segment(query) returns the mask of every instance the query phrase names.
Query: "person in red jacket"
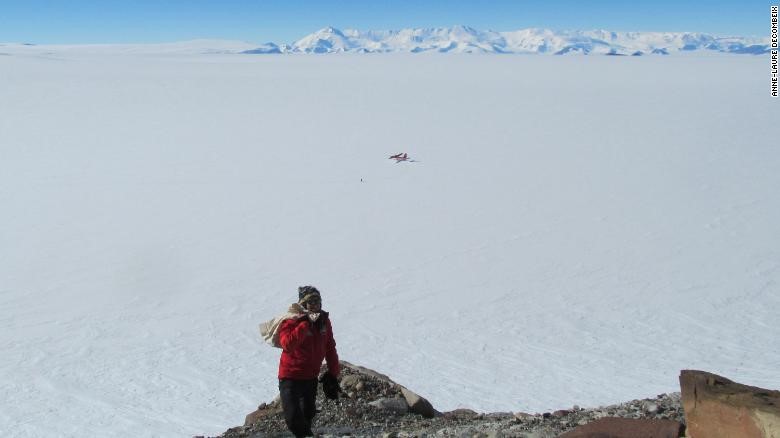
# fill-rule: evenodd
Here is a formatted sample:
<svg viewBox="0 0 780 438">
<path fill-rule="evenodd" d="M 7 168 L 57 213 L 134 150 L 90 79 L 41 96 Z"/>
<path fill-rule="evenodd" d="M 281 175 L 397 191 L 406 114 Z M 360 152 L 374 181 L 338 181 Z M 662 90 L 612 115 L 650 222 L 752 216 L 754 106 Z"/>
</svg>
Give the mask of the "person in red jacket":
<svg viewBox="0 0 780 438">
<path fill-rule="evenodd" d="M 300 316 L 284 320 L 279 327 L 279 343 L 282 348 L 278 374 L 280 395 L 286 424 L 291 432 L 297 437 L 312 436 L 312 421 L 316 413 L 316 401 L 318 377 L 323 359 L 327 361 L 328 373 L 334 381 L 340 374 L 338 355 L 328 312 L 323 311 L 320 292 L 314 286 L 303 286 L 298 289 Z"/>
</svg>

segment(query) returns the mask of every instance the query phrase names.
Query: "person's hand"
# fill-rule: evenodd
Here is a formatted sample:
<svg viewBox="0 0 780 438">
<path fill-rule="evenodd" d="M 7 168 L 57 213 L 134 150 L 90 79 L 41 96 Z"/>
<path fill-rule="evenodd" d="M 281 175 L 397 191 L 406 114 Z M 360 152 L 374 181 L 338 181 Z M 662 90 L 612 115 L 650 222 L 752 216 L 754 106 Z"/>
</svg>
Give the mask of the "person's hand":
<svg viewBox="0 0 780 438">
<path fill-rule="evenodd" d="M 333 400 L 338 399 L 341 389 L 337 378 L 331 375 L 328 371 L 321 376 L 319 380 L 322 385 L 322 390 L 326 397 Z"/>
</svg>

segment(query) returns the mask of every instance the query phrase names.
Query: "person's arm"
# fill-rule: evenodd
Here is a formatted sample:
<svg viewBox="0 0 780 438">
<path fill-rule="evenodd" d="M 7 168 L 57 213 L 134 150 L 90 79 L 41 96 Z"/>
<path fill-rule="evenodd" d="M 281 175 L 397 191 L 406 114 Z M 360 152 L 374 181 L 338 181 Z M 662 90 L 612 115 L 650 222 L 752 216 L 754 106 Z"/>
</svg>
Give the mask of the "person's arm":
<svg viewBox="0 0 780 438">
<path fill-rule="evenodd" d="M 311 336 L 308 320 L 304 319 L 297 320 L 295 319 L 288 319 L 282 323 L 279 332 L 279 342 L 283 350 L 288 351 L 292 351 L 300 345 L 307 336 Z"/>
<path fill-rule="evenodd" d="M 331 324 L 329 318 L 327 321 L 327 329 L 326 360 L 328 367 L 329 372 L 332 376 L 338 378 L 340 371 L 339 360 L 336 348 L 336 343 L 334 338 Z"/>
</svg>

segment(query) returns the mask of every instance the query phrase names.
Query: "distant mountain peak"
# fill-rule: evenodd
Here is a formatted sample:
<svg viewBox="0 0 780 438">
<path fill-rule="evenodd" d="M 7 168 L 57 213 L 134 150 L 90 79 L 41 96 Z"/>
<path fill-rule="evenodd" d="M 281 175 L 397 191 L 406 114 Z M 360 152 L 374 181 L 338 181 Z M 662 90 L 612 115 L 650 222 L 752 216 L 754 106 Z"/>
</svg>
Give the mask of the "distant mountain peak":
<svg viewBox="0 0 780 438">
<path fill-rule="evenodd" d="M 500 32 L 488 30 L 482 31 L 466 25 L 459 24 L 451 27 L 437 28 L 408 28 L 399 30 L 365 31 L 350 29 L 342 31 L 332 26 L 325 27 L 296 41 L 290 45 L 267 45 L 242 53 L 371 53 L 404 52 L 414 53 L 427 52 L 472 53 L 575 54 L 626 55 L 648 54 L 652 55 L 696 51 L 743 54 L 760 54 L 769 52 L 769 39 L 734 37 L 723 38 L 696 32 L 618 32 L 601 29 L 581 31 L 556 31 L 544 28 L 530 28 Z"/>
<path fill-rule="evenodd" d="M 344 34 L 339 30 L 331 26 L 330 26 L 323 28 L 316 32 L 314 33 L 318 34 L 333 35 L 344 36 Z"/>
</svg>

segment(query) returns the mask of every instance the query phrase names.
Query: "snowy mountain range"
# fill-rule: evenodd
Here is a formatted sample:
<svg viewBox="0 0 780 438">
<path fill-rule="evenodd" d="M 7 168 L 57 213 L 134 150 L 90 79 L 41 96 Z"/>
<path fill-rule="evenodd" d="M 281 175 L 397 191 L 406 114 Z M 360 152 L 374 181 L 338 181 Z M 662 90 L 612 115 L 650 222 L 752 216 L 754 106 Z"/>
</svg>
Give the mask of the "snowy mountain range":
<svg viewBox="0 0 780 438">
<path fill-rule="evenodd" d="M 357 53 L 420 52 L 527 54 L 589 54 L 622 55 L 668 54 L 676 52 L 708 51 L 743 54 L 761 54 L 769 52 L 769 40 L 760 38 L 732 37 L 718 37 L 702 33 L 640 32 L 614 32 L 602 30 L 582 31 L 556 31 L 532 28 L 506 32 L 484 31 L 465 26 L 455 26 L 450 28 L 411 29 L 380 31 L 341 30 L 331 27 L 327 27 L 304 37 L 290 45 L 269 43 L 241 53 L 257 54 L 288 53 L 333 53 L 352 52 Z"/>
<path fill-rule="evenodd" d="M 579 31 L 559 31 L 532 28 L 506 32 L 482 31 L 466 26 L 456 26 L 449 28 L 436 28 L 377 31 L 343 30 L 327 27 L 306 36 L 290 44 L 278 44 L 271 42 L 258 46 L 253 42 L 203 39 L 181 42 L 150 44 L 92 44 L 70 45 L 41 45 L 18 43 L 0 43 L 0 55 L 48 55 L 59 54 L 138 55 L 142 54 L 163 55 L 220 54 L 351 53 L 483 53 L 506 54 L 586 54 L 639 56 L 653 54 L 666 55 L 680 53 L 703 53 L 764 54 L 770 51 L 769 38 L 745 37 L 720 37 L 702 33 L 642 32 L 616 32 L 601 30 Z"/>
</svg>

